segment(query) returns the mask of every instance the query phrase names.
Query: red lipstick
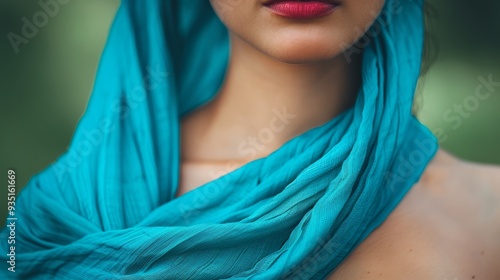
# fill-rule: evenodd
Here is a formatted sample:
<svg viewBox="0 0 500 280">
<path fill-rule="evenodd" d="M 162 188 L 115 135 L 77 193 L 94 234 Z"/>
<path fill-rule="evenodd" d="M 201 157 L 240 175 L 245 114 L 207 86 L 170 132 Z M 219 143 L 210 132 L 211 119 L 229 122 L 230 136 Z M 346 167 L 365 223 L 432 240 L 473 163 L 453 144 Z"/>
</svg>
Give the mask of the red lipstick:
<svg viewBox="0 0 500 280">
<path fill-rule="evenodd" d="M 274 13 L 278 15 L 290 18 L 297 19 L 312 19 L 322 17 L 327 15 L 333 12 L 338 5 L 330 1 L 310 1 L 276 0 L 264 5 L 268 8 Z"/>
</svg>

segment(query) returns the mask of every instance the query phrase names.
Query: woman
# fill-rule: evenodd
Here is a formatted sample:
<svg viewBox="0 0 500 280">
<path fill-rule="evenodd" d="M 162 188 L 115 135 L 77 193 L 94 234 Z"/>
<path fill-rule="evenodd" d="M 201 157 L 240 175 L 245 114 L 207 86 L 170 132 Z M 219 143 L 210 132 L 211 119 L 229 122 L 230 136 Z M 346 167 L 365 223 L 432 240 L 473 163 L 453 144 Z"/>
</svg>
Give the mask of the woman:
<svg viewBox="0 0 500 280">
<path fill-rule="evenodd" d="M 206 1 L 124 0 L 117 15 L 102 60 L 90 104 L 77 129 L 69 151 L 46 170 L 33 178 L 18 198 L 16 210 L 16 273 L 1 270 L 8 277 L 62 279 L 429 279 L 500 279 L 497 263 L 500 253 L 500 169 L 462 162 L 438 150 L 435 137 L 411 115 L 412 102 L 419 73 L 423 42 L 423 1 L 408 0 L 346 1 L 305 1 L 219 0 Z"/>
</svg>

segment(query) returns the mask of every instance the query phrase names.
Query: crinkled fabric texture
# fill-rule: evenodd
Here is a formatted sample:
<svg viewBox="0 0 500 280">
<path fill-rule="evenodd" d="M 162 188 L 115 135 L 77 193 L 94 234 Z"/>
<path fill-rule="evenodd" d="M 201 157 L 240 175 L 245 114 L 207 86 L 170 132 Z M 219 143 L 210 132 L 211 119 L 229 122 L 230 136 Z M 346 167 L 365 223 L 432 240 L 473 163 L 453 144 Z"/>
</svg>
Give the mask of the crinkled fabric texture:
<svg viewBox="0 0 500 280">
<path fill-rule="evenodd" d="M 214 13 L 208 1 L 162 0 L 124 0 L 117 13 L 101 60 L 95 85 L 88 107 L 77 128 L 68 151 L 41 173 L 33 177 L 18 197 L 16 211 L 16 273 L 10 273 L 6 268 L 8 242 L 1 241 L 1 279 L 195 279 L 324 279 L 378 226 L 384 221 L 418 179 L 436 150 L 436 138 L 410 114 L 420 68 L 423 43 L 423 4 L 421 0 L 389 0 L 375 24 L 359 44 L 365 44 L 362 72 L 362 85 L 354 107 L 325 124 L 296 137 L 267 157 L 251 162 L 236 170 L 175 199 L 179 176 L 179 121 L 182 116 L 212 99 L 222 83 L 228 59 L 228 33 Z M 2 233 L 5 237 L 9 228 L 3 227 Z"/>
</svg>

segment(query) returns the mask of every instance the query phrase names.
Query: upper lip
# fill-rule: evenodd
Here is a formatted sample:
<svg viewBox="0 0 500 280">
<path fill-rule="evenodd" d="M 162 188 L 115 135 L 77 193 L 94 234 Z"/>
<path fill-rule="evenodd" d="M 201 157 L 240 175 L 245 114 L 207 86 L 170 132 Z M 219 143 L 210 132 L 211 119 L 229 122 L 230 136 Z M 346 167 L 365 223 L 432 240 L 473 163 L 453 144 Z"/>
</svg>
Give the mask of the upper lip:
<svg viewBox="0 0 500 280">
<path fill-rule="evenodd" d="M 281 2 L 291 1 L 296 2 L 310 2 L 314 1 L 317 2 L 321 2 L 334 5 L 338 5 L 340 1 L 336 0 L 263 0 L 263 5 L 267 5 L 266 6 Z"/>
</svg>

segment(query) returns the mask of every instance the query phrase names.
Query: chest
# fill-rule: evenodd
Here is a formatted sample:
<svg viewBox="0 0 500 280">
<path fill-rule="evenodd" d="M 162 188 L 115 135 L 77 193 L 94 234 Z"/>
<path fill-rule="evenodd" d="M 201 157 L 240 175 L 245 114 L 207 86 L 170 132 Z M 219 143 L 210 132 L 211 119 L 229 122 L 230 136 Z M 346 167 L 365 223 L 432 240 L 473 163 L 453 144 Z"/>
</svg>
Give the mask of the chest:
<svg viewBox="0 0 500 280">
<path fill-rule="evenodd" d="M 229 173 L 242 165 L 242 163 L 236 162 L 227 162 L 211 163 L 198 162 L 194 163 L 185 163 L 181 164 L 180 176 L 180 180 L 176 196 L 180 196 L 205 184 L 209 182 L 219 178 Z"/>
</svg>

